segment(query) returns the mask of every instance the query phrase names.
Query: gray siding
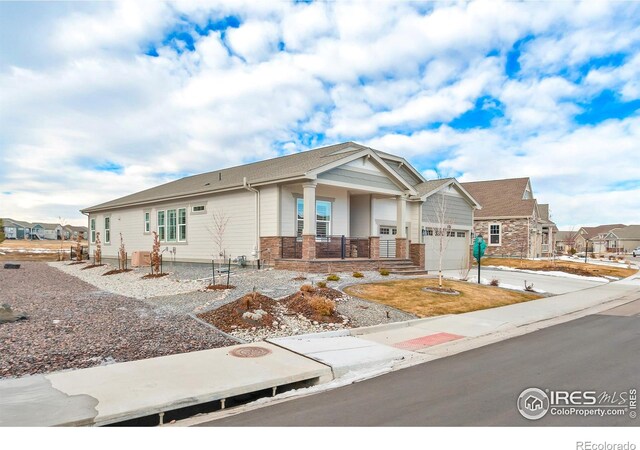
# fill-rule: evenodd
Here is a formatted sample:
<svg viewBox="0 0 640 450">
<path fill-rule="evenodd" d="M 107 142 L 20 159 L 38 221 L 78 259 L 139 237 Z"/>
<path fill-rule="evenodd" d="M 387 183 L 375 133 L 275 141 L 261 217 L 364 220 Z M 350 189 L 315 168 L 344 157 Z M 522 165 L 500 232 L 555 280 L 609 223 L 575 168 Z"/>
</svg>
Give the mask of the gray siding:
<svg viewBox="0 0 640 450">
<path fill-rule="evenodd" d="M 398 187 L 390 179 L 383 175 L 378 175 L 349 170 L 343 166 L 331 170 L 318 175 L 318 178 L 323 179 L 347 183 L 355 184 L 372 187 L 394 190 L 398 190 Z"/>
<path fill-rule="evenodd" d="M 386 160 L 385 161 L 389 166 L 393 168 L 395 172 L 399 174 L 402 178 L 412 186 L 418 184 L 423 181 L 419 179 L 404 166 L 400 167 L 400 164 L 394 161 Z"/>
<path fill-rule="evenodd" d="M 450 220 L 453 224 L 471 226 L 473 219 L 473 208 L 462 198 L 445 195 L 445 202 L 446 214 L 448 223 Z M 441 193 L 427 198 L 423 205 L 422 214 L 422 222 L 437 222 L 437 217 L 436 212 L 439 207 Z"/>
</svg>

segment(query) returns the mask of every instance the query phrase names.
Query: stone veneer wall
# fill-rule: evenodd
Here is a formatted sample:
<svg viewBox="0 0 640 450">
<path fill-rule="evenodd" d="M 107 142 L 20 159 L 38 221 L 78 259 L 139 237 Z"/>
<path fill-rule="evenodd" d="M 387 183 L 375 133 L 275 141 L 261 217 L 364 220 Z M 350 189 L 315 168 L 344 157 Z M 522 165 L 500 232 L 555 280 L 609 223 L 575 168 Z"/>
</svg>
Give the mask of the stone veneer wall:
<svg viewBox="0 0 640 450">
<path fill-rule="evenodd" d="M 410 258 L 413 263 L 414 264 L 422 268 L 426 267 L 425 266 L 425 244 L 419 243 L 410 243 Z"/>
<path fill-rule="evenodd" d="M 266 264 L 272 265 L 275 260 L 281 257 L 281 249 L 282 241 L 281 237 L 277 236 L 270 237 L 260 237 L 260 248 L 261 252 L 260 259 L 264 260 Z"/>
<path fill-rule="evenodd" d="M 487 243 L 487 247 L 485 253 L 486 256 L 520 256 L 522 252 L 525 258 L 529 256 L 529 230 L 527 218 L 520 218 L 516 219 L 488 220 L 474 220 L 474 231 L 476 235 L 481 234 Z M 501 245 L 490 245 L 489 232 L 489 224 L 500 224 L 502 228 L 501 231 Z"/>
</svg>

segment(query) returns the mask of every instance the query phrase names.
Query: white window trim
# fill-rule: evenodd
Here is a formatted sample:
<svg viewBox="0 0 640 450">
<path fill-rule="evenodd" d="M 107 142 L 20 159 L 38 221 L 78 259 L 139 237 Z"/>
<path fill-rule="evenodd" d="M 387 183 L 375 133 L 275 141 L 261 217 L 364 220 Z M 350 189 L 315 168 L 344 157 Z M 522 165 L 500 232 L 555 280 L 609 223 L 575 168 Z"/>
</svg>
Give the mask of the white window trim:
<svg viewBox="0 0 640 450">
<path fill-rule="evenodd" d="M 332 235 L 333 222 L 334 212 L 334 199 L 330 198 L 320 198 L 316 197 L 316 207 L 315 211 L 316 219 L 316 239 L 318 240 L 325 239 L 325 237 L 319 237 L 317 233 L 317 225 L 319 221 L 317 219 L 317 205 L 318 201 L 327 202 L 330 204 L 330 221 L 320 221 L 328 224 L 327 231 L 328 229 L 327 237 Z M 298 235 L 299 223 L 300 222 L 304 223 L 304 219 L 298 219 L 298 200 L 303 201 L 304 206 L 304 200 L 302 196 L 294 195 L 294 209 L 295 229 L 296 237 L 301 237 Z"/>
<path fill-rule="evenodd" d="M 90 225 L 89 229 L 90 237 L 90 242 L 95 244 L 96 240 L 96 218 L 94 217 L 90 219 Z"/>
<path fill-rule="evenodd" d="M 207 213 L 207 209 L 205 204 L 194 204 L 196 205 L 191 205 L 190 210 L 190 214 L 195 215 L 202 215 Z M 201 210 L 197 210 L 199 211 L 193 210 L 196 208 L 204 208 Z"/>
<path fill-rule="evenodd" d="M 103 219 L 104 231 L 104 245 L 110 245 L 111 243 L 111 236 L 112 228 L 111 217 L 110 215 L 106 215 Z M 107 229 L 107 219 L 109 223 L 109 227 Z M 107 236 L 107 231 L 109 232 Z M 108 240 L 107 238 L 108 235 Z"/>
<path fill-rule="evenodd" d="M 166 210 L 161 209 L 156 211 L 156 231 L 158 235 L 158 238 L 160 242 L 166 242 L 167 230 L 167 219 Z M 159 217 L 160 213 L 162 213 L 163 217 L 163 223 L 161 226 Z M 164 237 L 162 235 L 159 231 L 162 226 Z"/>
<path fill-rule="evenodd" d="M 188 224 L 187 215 L 187 207 L 177 208 L 176 224 L 177 228 L 177 233 L 176 237 L 178 242 L 182 243 L 186 243 L 187 241 L 187 222 Z M 181 228 L 180 219 L 180 211 L 184 211 L 184 238 L 180 239 L 180 226 Z"/>
<path fill-rule="evenodd" d="M 501 223 L 490 223 L 488 227 L 488 241 L 487 245 L 490 246 L 501 246 L 502 244 L 502 231 L 503 231 Z M 499 228 L 498 239 L 498 243 L 492 243 L 491 240 L 491 235 L 492 237 L 491 231 L 491 227 L 494 226 L 498 226 Z"/>
<path fill-rule="evenodd" d="M 147 235 L 151 233 L 151 210 L 144 210 L 143 213 L 143 234 Z M 147 221 L 147 213 L 149 218 Z"/>
</svg>

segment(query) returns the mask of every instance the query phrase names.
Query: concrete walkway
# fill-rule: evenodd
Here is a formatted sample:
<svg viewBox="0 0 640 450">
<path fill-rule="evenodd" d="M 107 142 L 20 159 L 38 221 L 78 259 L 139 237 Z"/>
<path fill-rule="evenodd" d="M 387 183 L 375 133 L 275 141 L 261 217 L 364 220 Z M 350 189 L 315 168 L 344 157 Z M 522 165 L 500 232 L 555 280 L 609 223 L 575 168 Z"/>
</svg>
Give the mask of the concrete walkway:
<svg viewBox="0 0 640 450">
<path fill-rule="evenodd" d="M 363 328 L 275 339 L 269 341 L 90 368 L 0 381 L 0 426 L 43 426 L 104 425 L 240 395 L 301 381 L 323 383 L 351 372 L 370 371 L 378 367 L 403 366 L 441 357 L 461 342 L 477 340 L 531 324 L 614 302 L 621 303 L 640 298 L 640 274 L 624 280 L 549 298 L 480 311 Z"/>
</svg>

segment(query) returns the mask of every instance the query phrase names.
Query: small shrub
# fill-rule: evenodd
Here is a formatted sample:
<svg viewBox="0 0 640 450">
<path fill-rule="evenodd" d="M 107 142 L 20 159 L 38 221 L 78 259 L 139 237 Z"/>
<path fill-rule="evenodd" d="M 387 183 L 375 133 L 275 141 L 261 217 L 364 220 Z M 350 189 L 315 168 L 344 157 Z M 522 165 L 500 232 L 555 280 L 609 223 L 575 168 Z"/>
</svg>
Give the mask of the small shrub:
<svg viewBox="0 0 640 450">
<path fill-rule="evenodd" d="M 313 286 L 309 284 L 305 284 L 300 287 L 300 291 L 305 292 L 311 293 L 315 290 Z"/>
<path fill-rule="evenodd" d="M 494 278 L 494 279 L 491 280 L 490 285 L 493 286 L 499 286 L 499 280 Z"/>
<path fill-rule="evenodd" d="M 383 276 L 388 276 L 390 272 L 389 271 L 388 269 L 380 269 L 379 272 L 380 275 Z"/>
<path fill-rule="evenodd" d="M 576 254 L 577 252 L 578 251 L 574 248 L 571 248 L 569 251 L 570 255 L 572 256 Z"/>
<path fill-rule="evenodd" d="M 320 288 L 325 288 L 327 287 L 327 283 L 323 281 L 318 281 L 316 284 L 317 287 Z"/>
<path fill-rule="evenodd" d="M 352 276 L 355 278 L 363 278 L 364 276 L 365 275 L 360 272 L 354 272 Z"/>
<path fill-rule="evenodd" d="M 315 313 L 321 316 L 329 316 L 333 315 L 335 311 L 336 305 L 335 301 L 323 297 L 317 296 L 312 296 L 308 301 L 309 306 L 312 308 Z"/>
<path fill-rule="evenodd" d="M 339 281 L 340 279 L 340 277 L 338 275 L 334 274 L 329 274 L 331 275 L 327 276 L 327 281 Z"/>
</svg>

